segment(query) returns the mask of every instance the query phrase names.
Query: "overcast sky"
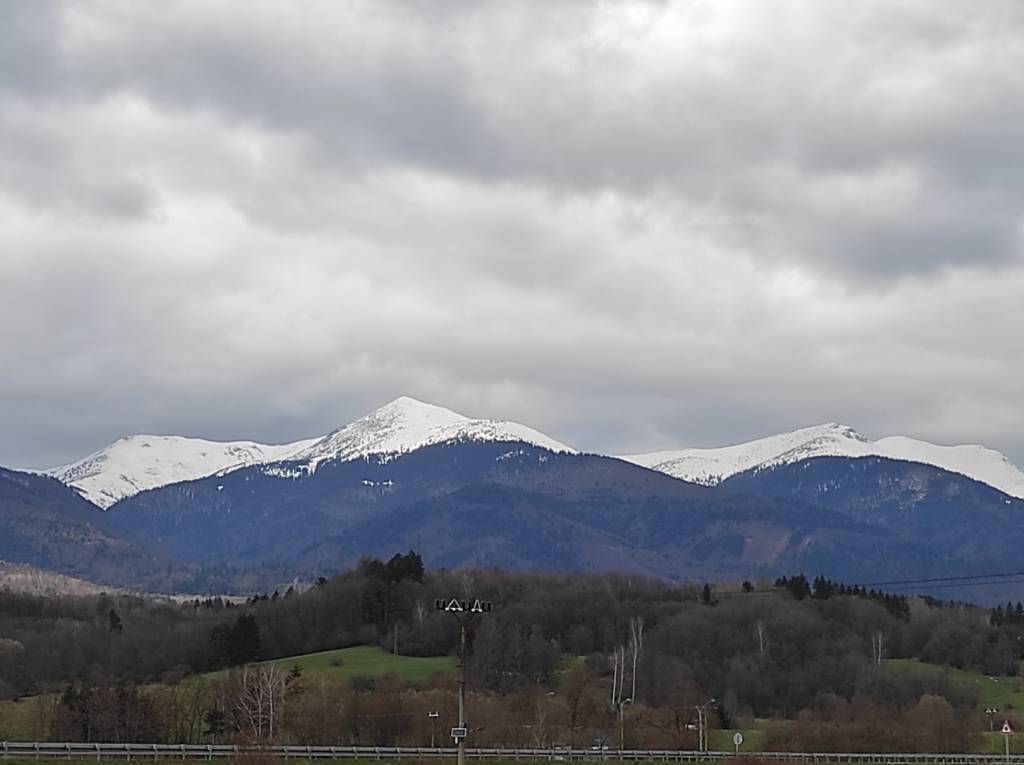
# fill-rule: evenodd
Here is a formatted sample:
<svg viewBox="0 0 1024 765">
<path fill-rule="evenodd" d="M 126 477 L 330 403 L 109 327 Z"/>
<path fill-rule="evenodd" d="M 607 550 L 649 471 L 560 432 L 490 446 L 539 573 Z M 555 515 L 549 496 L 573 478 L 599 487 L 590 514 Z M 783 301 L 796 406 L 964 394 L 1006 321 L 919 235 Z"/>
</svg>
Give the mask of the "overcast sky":
<svg viewBox="0 0 1024 765">
<path fill-rule="evenodd" d="M 569 2 L 103 1 L 0 0 L 0 465 L 45 466 L 76 459 L 123 435 L 142 432 L 278 442 L 324 433 L 404 393 L 475 416 L 518 419 L 582 449 L 616 452 L 719 445 L 827 421 L 841 421 L 872 437 L 901 433 L 943 443 L 982 442 L 1024 464 L 1024 10 L 1019 0 Z"/>
</svg>

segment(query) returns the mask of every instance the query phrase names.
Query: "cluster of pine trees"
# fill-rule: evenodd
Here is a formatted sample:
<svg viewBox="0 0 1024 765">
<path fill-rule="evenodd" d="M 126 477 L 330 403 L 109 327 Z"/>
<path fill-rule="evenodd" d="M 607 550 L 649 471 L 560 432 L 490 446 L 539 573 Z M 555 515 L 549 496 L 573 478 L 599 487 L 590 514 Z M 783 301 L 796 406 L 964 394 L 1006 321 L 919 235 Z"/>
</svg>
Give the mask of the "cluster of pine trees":
<svg viewBox="0 0 1024 765">
<path fill-rule="evenodd" d="M 1015 605 L 1011 602 L 1007 602 L 1005 608 L 1001 605 L 996 607 L 992 612 L 990 619 L 992 626 L 1017 626 L 1024 625 L 1024 605 L 1019 600 Z"/>
<path fill-rule="evenodd" d="M 862 598 L 879 603 L 895 616 L 905 619 L 909 617 L 910 609 L 909 600 L 906 596 L 888 593 L 860 585 L 849 585 L 835 582 L 819 575 L 810 583 L 803 573 L 792 577 L 783 576 L 774 581 L 775 587 L 782 588 L 798 601 L 807 598 L 823 600 L 838 596 L 848 596 Z"/>
</svg>

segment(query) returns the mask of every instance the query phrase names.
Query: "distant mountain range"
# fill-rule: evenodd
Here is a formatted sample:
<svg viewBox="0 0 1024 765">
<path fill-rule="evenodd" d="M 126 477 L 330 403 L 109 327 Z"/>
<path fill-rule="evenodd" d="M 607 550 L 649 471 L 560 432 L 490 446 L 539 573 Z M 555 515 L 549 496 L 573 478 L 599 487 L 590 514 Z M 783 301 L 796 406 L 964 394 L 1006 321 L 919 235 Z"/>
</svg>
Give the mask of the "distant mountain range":
<svg viewBox="0 0 1024 765">
<path fill-rule="evenodd" d="M 315 470 L 320 463 L 332 460 L 347 460 L 377 454 L 405 454 L 429 445 L 453 441 L 522 442 L 561 452 L 573 453 L 577 450 L 525 425 L 506 421 L 468 418 L 444 408 L 403 396 L 368 415 L 326 435 L 282 445 L 268 445 L 249 441 L 219 442 L 176 436 L 139 435 L 126 437 L 74 463 L 42 471 L 81 491 L 84 497 L 104 509 L 142 491 L 251 466 L 290 462 L 292 469 Z M 967 476 L 1017 498 L 1024 498 L 1024 473 L 1000 452 L 978 445 L 941 446 L 902 436 L 891 436 L 872 442 L 848 426 L 829 423 L 726 447 L 694 448 L 625 455 L 618 458 L 691 482 L 712 486 L 742 472 L 795 463 L 815 457 L 880 457 L 929 465 Z"/>
<path fill-rule="evenodd" d="M 404 454 L 432 444 L 455 441 L 524 442 L 556 451 L 575 451 L 534 429 L 512 422 L 468 418 L 444 408 L 401 397 L 370 414 L 324 436 L 282 445 L 267 445 L 247 441 L 219 442 L 176 436 L 129 436 L 77 462 L 39 472 L 50 475 L 75 488 L 100 508 L 108 508 L 117 502 L 145 490 L 225 472 L 247 466 L 288 462 L 290 470 L 314 471 L 323 461 L 348 460 L 376 454 Z"/>
<path fill-rule="evenodd" d="M 251 442 L 219 443 L 163 435 L 125 438 L 84 460 L 39 474 L 0 471 L 0 557 L 102 582 L 168 590 L 245 589 L 337 571 L 366 554 L 385 556 L 414 547 L 432 567 L 495 566 L 524 569 L 633 571 L 675 579 L 737 579 L 806 571 L 854 582 L 1016 570 L 1024 537 L 1024 475 L 999 453 L 980 447 L 941 447 L 905 438 L 867 439 L 841 425 L 819 426 L 731 447 L 612 457 L 580 452 L 522 424 L 466 418 L 441 407 L 403 398 L 323 437 L 275 447 Z"/>
<path fill-rule="evenodd" d="M 352 564 L 363 554 L 392 555 L 396 550 L 417 549 L 431 567 L 496 566 L 524 569 L 579 570 L 615 569 L 672 578 L 730 578 L 799 570 L 827 570 L 837 576 L 856 577 L 865 573 L 862 561 L 875 560 L 876 570 L 896 577 L 938 571 L 930 548 L 894 538 L 885 528 L 802 502 L 731 494 L 720 488 L 695 485 L 609 457 L 553 452 L 527 443 L 455 441 L 431 445 L 392 459 L 375 456 L 324 463 L 313 473 L 291 465 L 255 466 L 145 492 L 118 503 L 106 513 L 113 528 L 129 541 L 152 544 L 177 559 L 200 565 L 292 561 L 299 571 L 315 574 Z"/>
</svg>

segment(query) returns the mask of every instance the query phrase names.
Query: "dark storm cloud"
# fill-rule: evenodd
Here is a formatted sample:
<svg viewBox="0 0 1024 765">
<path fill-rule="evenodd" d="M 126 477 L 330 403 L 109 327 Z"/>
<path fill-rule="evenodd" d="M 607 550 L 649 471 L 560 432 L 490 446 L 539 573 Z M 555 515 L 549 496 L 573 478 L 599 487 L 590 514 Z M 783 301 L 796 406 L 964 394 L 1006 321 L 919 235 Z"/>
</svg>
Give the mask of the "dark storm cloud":
<svg viewBox="0 0 1024 765">
<path fill-rule="evenodd" d="M 8 2 L 0 32 L 0 319 L 8 330 L 0 339 L 0 464 L 37 465 L 71 459 L 128 432 L 149 431 L 280 441 L 321 433 L 403 392 L 476 414 L 518 418 L 587 449 L 622 450 L 721 443 L 827 420 L 843 420 L 875 437 L 896 431 L 940 441 L 984 441 L 1022 458 L 1020 399 L 1023 254 L 1024 11 L 1013 1 L 945 3 L 735 2 L 399 3 L 362 3 L 46 2 Z"/>
</svg>

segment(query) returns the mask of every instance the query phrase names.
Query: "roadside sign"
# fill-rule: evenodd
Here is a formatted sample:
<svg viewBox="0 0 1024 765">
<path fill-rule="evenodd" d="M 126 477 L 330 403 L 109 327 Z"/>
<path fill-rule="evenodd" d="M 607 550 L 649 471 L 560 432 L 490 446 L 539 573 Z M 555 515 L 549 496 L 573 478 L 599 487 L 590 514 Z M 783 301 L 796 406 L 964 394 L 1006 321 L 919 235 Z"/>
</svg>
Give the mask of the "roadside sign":
<svg viewBox="0 0 1024 765">
<path fill-rule="evenodd" d="M 1009 721 L 1004 719 L 1000 733 L 1003 735 L 1013 735 L 1014 731 Z"/>
<path fill-rule="evenodd" d="M 737 752 L 742 744 L 744 739 L 742 733 L 736 732 L 732 739 Z"/>
<path fill-rule="evenodd" d="M 453 613 L 469 612 L 476 614 L 492 612 L 492 602 L 478 599 L 472 600 L 464 599 L 451 598 L 447 599 L 439 599 L 435 600 L 435 609 Z"/>
<path fill-rule="evenodd" d="M 463 727 L 455 727 L 451 729 L 451 734 L 452 738 L 457 740 L 467 737 L 467 728 Z"/>
</svg>

